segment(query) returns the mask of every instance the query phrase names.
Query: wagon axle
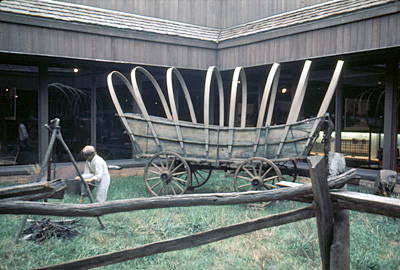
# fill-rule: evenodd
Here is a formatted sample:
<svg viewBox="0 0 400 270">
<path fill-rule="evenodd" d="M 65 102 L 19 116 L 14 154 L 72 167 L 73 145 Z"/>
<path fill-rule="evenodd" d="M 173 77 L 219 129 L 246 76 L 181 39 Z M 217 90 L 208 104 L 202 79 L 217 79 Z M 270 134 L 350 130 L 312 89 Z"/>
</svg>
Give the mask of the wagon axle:
<svg viewBox="0 0 400 270">
<path fill-rule="evenodd" d="M 264 185 L 264 182 L 262 178 L 263 177 L 257 176 L 253 178 L 252 181 L 252 185 L 253 189 L 257 189 L 256 190 L 260 188 Z"/>
<path fill-rule="evenodd" d="M 171 181 L 172 177 L 172 173 L 170 171 L 166 171 L 162 173 L 161 172 L 160 178 L 162 181 L 167 183 Z"/>
</svg>

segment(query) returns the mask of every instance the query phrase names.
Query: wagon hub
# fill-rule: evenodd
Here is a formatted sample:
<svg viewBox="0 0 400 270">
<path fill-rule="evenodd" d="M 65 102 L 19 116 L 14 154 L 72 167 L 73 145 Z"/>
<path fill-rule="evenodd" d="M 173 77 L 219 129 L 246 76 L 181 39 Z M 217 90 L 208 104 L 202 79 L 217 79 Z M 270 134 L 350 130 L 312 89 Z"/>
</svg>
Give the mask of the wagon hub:
<svg viewBox="0 0 400 270">
<path fill-rule="evenodd" d="M 161 172 L 160 179 L 164 182 L 170 182 L 172 178 L 172 173 L 170 171 L 166 171 L 162 173 Z"/>
<path fill-rule="evenodd" d="M 257 176 L 253 178 L 252 181 L 252 187 L 255 189 L 259 189 L 263 186 L 264 182 L 262 178 L 263 177 Z"/>
</svg>

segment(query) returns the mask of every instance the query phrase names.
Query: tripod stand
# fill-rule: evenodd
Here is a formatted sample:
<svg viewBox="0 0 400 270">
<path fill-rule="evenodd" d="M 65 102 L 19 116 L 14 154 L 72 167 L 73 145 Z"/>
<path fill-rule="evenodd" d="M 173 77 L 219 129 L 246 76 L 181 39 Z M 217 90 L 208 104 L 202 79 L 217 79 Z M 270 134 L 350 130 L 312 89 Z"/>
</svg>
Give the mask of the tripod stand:
<svg viewBox="0 0 400 270">
<path fill-rule="evenodd" d="M 49 125 L 46 124 L 45 126 L 51 133 L 50 141 L 43 161 L 42 162 L 38 176 L 36 182 L 39 182 L 41 179 L 44 171 L 48 166 L 50 159 L 51 154 L 55 144 L 57 138 L 67 153 L 76 170 L 81 182 L 82 182 L 87 193 L 91 203 L 95 202 L 94 201 L 88 183 L 84 179 L 71 152 L 68 147 L 63 138 L 60 130 L 61 128 L 59 125 L 60 119 L 56 118 L 51 120 Z M 22 232 L 28 217 L 28 215 L 24 215 L 18 231 L 15 236 L 13 243 L 16 244 L 21 235 Z M 106 227 L 100 218 L 101 217 L 97 217 L 98 220 L 102 228 L 107 228 Z M 48 169 L 48 175 L 50 172 Z"/>
</svg>

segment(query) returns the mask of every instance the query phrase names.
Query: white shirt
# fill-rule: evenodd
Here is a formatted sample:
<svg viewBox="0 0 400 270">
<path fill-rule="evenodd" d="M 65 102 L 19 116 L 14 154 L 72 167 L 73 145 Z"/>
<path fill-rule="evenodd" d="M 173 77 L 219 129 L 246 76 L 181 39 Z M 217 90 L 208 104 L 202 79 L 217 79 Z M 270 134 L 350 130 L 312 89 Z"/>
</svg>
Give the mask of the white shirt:
<svg viewBox="0 0 400 270">
<path fill-rule="evenodd" d="M 22 141 L 28 139 L 28 133 L 26 128 L 24 124 L 20 123 L 19 126 L 19 139 Z"/>
<path fill-rule="evenodd" d="M 103 175 L 107 175 L 109 174 L 108 169 L 108 167 L 104 159 L 97 155 L 95 155 L 91 161 L 87 160 L 85 164 L 84 173 L 85 174 L 94 174 L 92 175 L 94 176 L 89 178 L 94 178 L 95 181 L 99 182 L 103 179 Z"/>
</svg>

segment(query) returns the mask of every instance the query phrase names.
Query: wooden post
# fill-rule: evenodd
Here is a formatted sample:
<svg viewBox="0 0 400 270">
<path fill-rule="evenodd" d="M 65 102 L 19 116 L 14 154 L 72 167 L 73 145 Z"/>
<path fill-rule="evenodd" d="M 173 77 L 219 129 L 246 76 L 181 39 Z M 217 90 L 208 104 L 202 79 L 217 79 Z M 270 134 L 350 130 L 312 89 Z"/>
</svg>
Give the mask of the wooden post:
<svg viewBox="0 0 400 270">
<path fill-rule="evenodd" d="M 384 118 L 384 136 L 383 157 L 383 161 L 382 168 L 390 170 L 396 170 L 397 146 L 397 101 L 398 77 L 398 61 L 394 60 L 396 59 L 392 57 L 387 62 L 387 66 L 385 88 L 385 95 Z"/>
<path fill-rule="evenodd" d="M 333 235 L 333 224 L 334 224 L 332 203 L 329 192 L 329 187 L 327 181 L 327 177 L 325 160 L 323 156 L 312 156 L 307 158 L 309 166 L 313 194 L 314 198 L 313 203 L 314 210 L 316 215 L 318 231 L 318 235 L 322 265 L 322 269 L 330 269 L 330 247 L 332 243 Z"/>
<path fill-rule="evenodd" d="M 342 119 L 343 113 L 343 106 L 342 102 L 343 96 L 343 76 L 341 73 L 337 87 L 336 92 L 335 113 L 335 146 L 334 151 L 338 153 L 341 153 L 341 134 L 343 127 Z"/>
<path fill-rule="evenodd" d="M 349 214 L 349 210 L 341 210 L 334 214 L 334 232 L 333 239 L 330 252 L 330 270 L 346 270 L 350 269 L 350 237 Z"/>
<path fill-rule="evenodd" d="M 38 128 L 39 160 L 44 160 L 46 154 L 49 138 L 48 132 L 44 125 L 49 122 L 48 109 L 49 111 L 48 102 L 48 68 L 46 64 L 41 64 L 39 67 L 38 77 L 39 81 L 38 89 L 39 87 L 38 98 Z"/>
<path fill-rule="evenodd" d="M 91 87 L 91 119 L 90 123 L 91 133 L 91 145 L 93 145 L 96 149 L 97 145 L 97 131 L 96 133 L 97 127 L 97 121 L 96 123 L 97 117 L 97 98 L 96 100 L 97 94 L 97 86 L 96 73 L 96 69 L 94 66 L 91 71 L 91 78 L 92 82 Z"/>
</svg>

